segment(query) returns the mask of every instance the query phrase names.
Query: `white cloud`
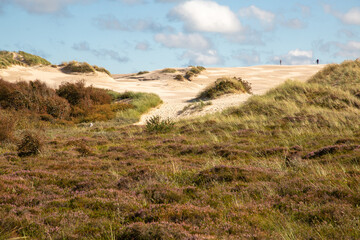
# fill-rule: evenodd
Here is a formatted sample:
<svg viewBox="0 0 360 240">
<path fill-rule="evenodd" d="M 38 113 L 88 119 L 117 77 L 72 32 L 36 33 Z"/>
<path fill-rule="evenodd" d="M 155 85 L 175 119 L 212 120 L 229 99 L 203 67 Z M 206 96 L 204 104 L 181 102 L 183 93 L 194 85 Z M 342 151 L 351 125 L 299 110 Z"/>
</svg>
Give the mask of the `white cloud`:
<svg viewBox="0 0 360 240">
<path fill-rule="evenodd" d="M 151 19 L 130 19 L 125 21 L 121 21 L 114 16 L 112 15 L 103 15 L 93 19 L 95 23 L 95 24 L 98 28 L 103 29 L 109 30 L 128 31 L 142 31 L 159 32 L 167 30 L 171 30 L 170 29 L 169 27 L 165 27 L 152 21 Z"/>
<path fill-rule="evenodd" d="M 339 43 L 336 44 L 339 49 L 341 49 L 334 55 L 348 58 L 358 58 L 360 55 L 360 42 L 355 41 L 351 41 L 345 44 Z"/>
<path fill-rule="evenodd" d="M 78 51 L 82 51 L 89 52 L 98 57 L 107 58 L 109 58 L 118 62 L 128 62 L 129 60 L 129 58 L 125 56 L 119 56 L 121 55 L 117 52 L 111 49 L 103 49 L 105 48 L 98 49 L 94 49 L 90 48 L 89 43 L 85 41 L 82 42 L 73 44 L 73 49 Z"/>
<path fill-rule="evenodd" d="M 92 1 L 90 0 L 13 0 L 13 2 L 23 8 L 27 11 L 31 13 L 56 13 L 64 10 L 69 4 L 82 3 L 86 3 Z"/>
<path fill-rule="evenodd" d="M 349 24 L 360 25 L 360 7 L 355 7 L 351 9 L 346 13 L 342 15 L 341 16 L 340 18 L 344 23 Z"/>
<path fill-rule="evenodd" d="M 136 45 L 135 49 L 138 50 L 146 51 L 149 50 L 149 43 L 145 42 L 140 42 Z"/>
<path fill-rule="evenodd" d="M 284 20 L 283 25 L 289 28 L 296 29 L 300 29 L 305 27 L 306 25 L 301 20 L 297 18 L 292 18 L 294 19 Z"/>
<path fill-rule="evenodd" d="M 169 14 L 169 18 L 173 19 L 177 19 L 183 21 L 185 25 L 185 29 L 188 31 L 214 32 L 219 33 L 232 33 L 240 31 L 242 27 L 240 22 L 236 15 L 231 11 L 229 7 L 220 5 L 217 3 L 212 1 L 198 0 L 190 0 L 192 1 L 187 1 L 175 7 Z"/>
<path fill-rule="evenodd" d="M 243 64 L 248 66 L 251 65 L 257 64 L 261 61 L 260 59 L 260 55 L 257 51 L 253 50 L 242 50 L 240 51 L 239 51 L 232 56 L 233 58 L 238 60 L 243 63 Z"/>
<path fill-rule="evenodd" d="M 164 46 L 170 48 L 179 48 L 197 50 L 205 50 L 210 48 L 211 44 L 209 40 L 205 38 L 201 35 L 196 33 L 191 34 L 187 34 L 180 33 L 176 34 L 159 34 L 155 35 L 155 41 L 162 44 Z"/>
<path fill-rule="evenodd" d="M 281 60 L 283 64 L 292 65 L 300 65 L 311 64 L 313 61 L 313 52 L 311 51 L 306 51 L 298 49 L 297 49 L 289 51 L 287 54 L 280 56 L 275 56 L 272 60 L 272 62 L 278 64 L 280 60 Z"/>
<path fill-rule="evenodd" d="M 340 20 L 345 24 L 358 25 L 360 25 L 360 7 L 355 7 L 351 8 L 348 12 L 344 13 L 342 13 L 332 9 L 333 8 L 329 5 L 324 5 L 324 11 L 333 15 Z"/>
<path fill-rule="evenodd" d="M 264 26 L 269 29 L 273 28 L 275 18 L 275 14 L 269 11 L 266 11 L 259 8 L 253 5 L 249 6 L 250 7 L 240 9 L 239 13 L 241 17 L 255 18 L 259 20 L 262 24 Z"/>
<path fill-rule="evenodd" d="M 202 52 L 195 51 L 189 50 L 191 51 L 186 51 L 182 56 L 181 58 L 184 59 L 189 59 L 189 65 L 204 65 L 206 66 L 211 65 L 215 65 L 221 63 L 221 59 L 216 50 L 209 50 Z"/>
</svg>

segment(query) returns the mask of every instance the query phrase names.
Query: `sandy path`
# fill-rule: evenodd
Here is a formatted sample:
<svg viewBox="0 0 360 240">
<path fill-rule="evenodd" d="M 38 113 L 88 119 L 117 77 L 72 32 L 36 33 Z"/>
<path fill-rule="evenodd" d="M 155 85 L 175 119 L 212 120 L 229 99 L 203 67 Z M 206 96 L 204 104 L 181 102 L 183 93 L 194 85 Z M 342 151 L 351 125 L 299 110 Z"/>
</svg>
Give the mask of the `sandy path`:
<svg viewBox="0 0 360 240">
<path fill-rule="evenodd" d="M 282 66 L 265 65 L 267 66 L 262 66 L 231 68 L 209 68 L 192 81 L 180 81 L 174 80 L 174 75 L 179 74 L 184 74 L 185 69 L 178 69 L 178 73 L 168 74 L 161 73 L 161 70 L 153 71 L 145 75 L 124 74 L 113 75 L 114 79 L 104 73 L 80 74 L 65 74 L 56 68 L 48 67 L 29 67 L 15 66 L 8 69 L 0 69 L 0 77 L 7 81 L 14 82 L 21 80 L 29 81 L 37 79 L 47 83 L 51 87 L 56 88 L 63 82 L 74 82 L 84 79 L 87 85 L 91 85 L 102 88 L 110 89 L 121 92 L 126 91 L 132 91 L 156 93 L 160 96 L 164 103 L 143 116 L 138 124 L 144 124 L 148 118 L 155 115 L 159 115 L 163 118 L 179 119 L 192 117 L 220 111 L 232 106 L 236 106 L 245 101 L 251 96 L 247 94 L 237 94 L 227 95 L 211 101 L 211 105 L 207 105 L 200 109 L 191 109 L 184 110 L 191 102 L 201 90 L 221 77 L 225 76 L 232 77 L 239 77 L 251 83 L 254 94 L 263 94 L 270 89 L 275 87 L 289 79 L 304 81 L 324 67 L 324 65 Z"/>
<path fill-rule="evenodd" d="M 212 83 L 217 79 L 223 76 L 235 77 L 241 77 L 252 84 L 253 94 L 259 95 L 265 93 L 270 89 L 275 87 L 289 79 L 304 81 L 324 67 L 324 65 L 307 65 L 303 66 L 260 66 L 232 68 L 209 68 L 195 79 L 191 82 L 177 82 L 173 80 L 159 80 L 146 82 L 142 82 L 135 86 L 135 82 L 132 82 L 134 88 L 138 91 L 145 91 L 157 93 L 161 97 L 164 102 L 161 106 L 142 116 L 139 124 L 145 124 L 147 119 L 157 114 L 163 118 L 177 119 L 209 114 L 217 111 L 221 111 L 229 107 L 238 105 L 247 100 L 252 95 L 246 94 L 235 94 L 227 95 L 211 101 L 211 105 L 207 105 L 201 110 L 190 110 L 182 111 L 191 103 L 189 101 L 195 98 L 197 94 L 207 86 Z M 120 78 L 115 80 L 122 82 L 124 81 Z M 128 82 L 124 85 L 130 84 Z"/>
</svg>

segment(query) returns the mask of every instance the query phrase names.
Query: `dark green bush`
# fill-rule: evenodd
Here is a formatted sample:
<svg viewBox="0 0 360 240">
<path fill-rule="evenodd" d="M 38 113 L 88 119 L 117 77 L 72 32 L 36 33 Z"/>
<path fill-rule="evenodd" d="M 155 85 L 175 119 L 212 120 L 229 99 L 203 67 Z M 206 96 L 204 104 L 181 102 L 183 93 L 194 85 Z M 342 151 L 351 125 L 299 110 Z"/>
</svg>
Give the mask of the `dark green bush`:
<svg viewBox="0 0 360 240">
<path fill-rule="evenodd" d="M 42 143 L 39 136 L 36 134 L 32 132 L 25 132 L 22 139 L 18 145 L 17 148 L 18 156 L 23 157 L 35 155 L 39 154 L 42 147 Z"/>
</svg>

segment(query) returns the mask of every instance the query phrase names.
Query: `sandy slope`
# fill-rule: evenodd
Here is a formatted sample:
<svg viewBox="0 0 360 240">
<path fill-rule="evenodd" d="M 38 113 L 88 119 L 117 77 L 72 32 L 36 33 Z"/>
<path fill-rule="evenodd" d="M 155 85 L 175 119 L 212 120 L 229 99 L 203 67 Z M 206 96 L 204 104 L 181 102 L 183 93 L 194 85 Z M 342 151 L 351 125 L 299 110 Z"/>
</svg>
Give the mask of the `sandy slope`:
<svg viewBox="0 0 360 240">
<path fill-rule="evenodd" d="M 225 96 L 211 101 L 212 104 L 204 107 L 202 111 L 183 111 L 184 108 L 191 103 L 190 101 L 196 97 L 197 93 L 213 82 L 217 79 L 223 76 L 235 77 L 241 77 L 252 84 L 253 94 L 263 94 L 270 89 L 279 85 L 288 79 L 304 81 L 324 67 L 324 65 L 285 66 L 268 66 L 241 67 L 237 68 L 209 68 L 195 79 L 190 82 L 181 82 L 173 80 L 170 75 L 165 78 L 157 71 L 145 75 L 143 79 L 154 79 L 146 81 L 140 81 L 135 78 L 131 78 L 127 75 L 115 75 L 115 80 L 121 83 L 124 88 L 129 87 L 134 90 L 138 91 L 155 92 L 163 99 L 164 103 L 159 107 L 142 116 L 139 124 L 144 124 L 148 118 L 155 115 L 159 115 L 164 118 L 170 118 L 174 119 L 191 117 L 210 113 L 223 110 L 231 106 L 236 106 L 245 101 L 251 96 L 247 94 L 234 94 Z"/>
<path fill-rule="evenodd" d="M 200 91 L 217 79 L 223 76 L 235 77 L 241 77 L 251 83 L 254 94 L 263 94 L 270 89 L 289 79 L 304 81 L 321 69 L 325 65 L 287 66 L 268 66 L 262 66 L 231 68 L 209 68 L 192 81 L 178 81 L 173 79 L 174 75 L 179 74 L 184 74 L 185 69 L 178 69 L 178 72 L 174 74 L 165 74 L 158 70 L 143 75 L 129 74 L 123 74 L 113 75 L 114 79 L 103 73 L 87 74 L 65 74 L 56 68 L 48 67 L 25 67 L 17 66 L 7 69 L 0 69 L 0 77 L 8 81 L 15 82 L 21 80 L 29 81 L 38 79 L 45 82 L 51 87 L 55 88 L 63 82 L 73 82 L 84 79 L 87 85 L 115 90 L 116 91 L 133 91 L 150 92 L 158 94 L 164 102 L 162 105 L 146 114 L 141 119 L 139 124 L 144 124 L 148 118 L 154 115 L 159 115 L 163 118 L 184 118 L 211 113 L 216 111 L 220 111 L 228 107 L 238 105 L 246 100 L 251 95 L 245 94 L 235 94 L 224 96 L 218 99 L 212 100 L 210 105 L 205 106 L 200 112 L 199 110 L 193 111 L 189 110 L 183 111 L 184 107 L 188 106 Z"/>
</svg>

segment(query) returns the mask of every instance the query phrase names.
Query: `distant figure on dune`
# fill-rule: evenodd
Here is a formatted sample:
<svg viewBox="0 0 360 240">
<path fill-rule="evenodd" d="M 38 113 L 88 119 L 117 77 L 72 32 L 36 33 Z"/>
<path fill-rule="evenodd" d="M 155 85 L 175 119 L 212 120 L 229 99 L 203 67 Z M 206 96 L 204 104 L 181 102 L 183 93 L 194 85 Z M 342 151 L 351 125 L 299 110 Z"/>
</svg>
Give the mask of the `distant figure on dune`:
<svg viewBox="0 0 360 240">
<path fill-rule="evenodd" d="M 319 59 L 316 60 L 317 66 L 319 63 Z"/>
<path fill-rule="evenodd" d="M 280 65 L 282 65 L 282 60 L 280 58 Z"/>
</svg>

